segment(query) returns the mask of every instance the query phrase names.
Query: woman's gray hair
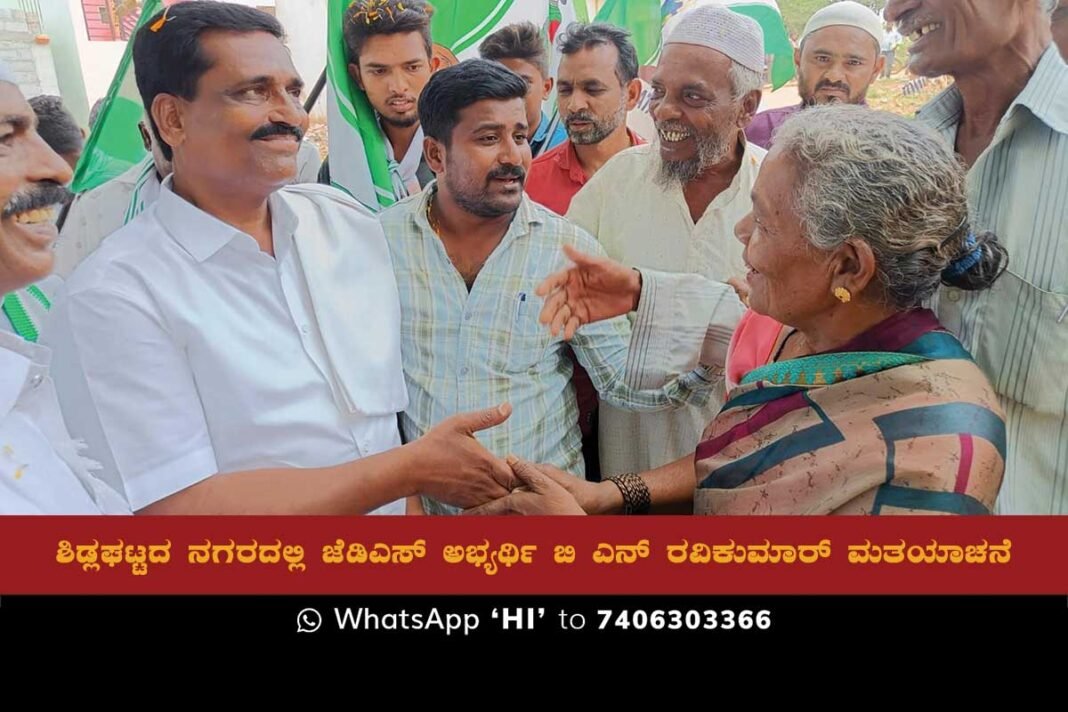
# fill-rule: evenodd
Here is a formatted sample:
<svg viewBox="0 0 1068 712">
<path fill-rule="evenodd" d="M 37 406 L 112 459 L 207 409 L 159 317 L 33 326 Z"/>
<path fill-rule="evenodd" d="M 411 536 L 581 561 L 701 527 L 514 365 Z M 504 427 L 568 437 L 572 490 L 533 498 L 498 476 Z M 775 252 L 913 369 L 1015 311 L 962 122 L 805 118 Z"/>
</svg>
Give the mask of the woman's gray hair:
<svg viewBox="0 0 1068 712">
<path fill-rule="evenodd" d="M 791 117 L 776 134 L 774 147 L 793 161 L 798 171 L 795 203 L 803 234 L 816 249 L 833 250 L 850 238 L 862 239 L 872 247 L 878 267 L 878 277 L 886 302 L 902 309 L 918 306 L 935 292 L 941 282 L 967 289 L 982 289 L 990 286 L 1004 268 L 1006 253 L 992 233 L 974 235 L 969 224 L 966 191 L 966 170 L 950 148 L 937 134 L 919 123 L 898 116 L 852 105 L 807 108 Z"/>
</svg>

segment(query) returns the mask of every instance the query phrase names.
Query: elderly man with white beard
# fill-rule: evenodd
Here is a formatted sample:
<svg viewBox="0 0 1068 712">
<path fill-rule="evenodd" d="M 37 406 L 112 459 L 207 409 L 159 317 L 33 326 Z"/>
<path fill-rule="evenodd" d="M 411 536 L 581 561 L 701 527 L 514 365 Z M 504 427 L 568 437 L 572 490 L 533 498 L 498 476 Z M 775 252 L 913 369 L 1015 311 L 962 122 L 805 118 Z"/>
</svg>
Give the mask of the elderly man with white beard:
<svg viewBox="0 0 1068 712">
<path fill-rule="evenodd" d="M 743 308 L 725 281 L 745 273 L 741 245 L 734 237 L 734 225 L 752 209 L 750 194 L 766 151 L 747 142 L 744 132 L 760 104 L 764 65 L 763 34 L 757 22 L 715 4 L 694 9 L 681 18 L 667 38 L 652 81 L 651 111 L 658 134 L 656 143 L 624 150 L 605 164 L 573 199 L 566 217 L 596 236 L 611 258 L 636 268 L 659 271 L 656 299 L 644 299 L 649 308 L 640 310 L 635 317 L 638 327 L 651 325 L 657 337 L 648 340 L 645 351 L 632 351 L 630 363 L 651 379 L 636 385 L 647 386 L 695 367 L 707 335 L 722 342 L 723 351 Z M 610 476 L 656 468 L 693 451 L 705 426 L 718 409 L 717 398 L 704 407 L 689 406 L 669 413 L 639 413 L 603 406 L 599 424 L 602 475 Z M 664 368 L 655 377 L 649 363 Z"/>
</svg>

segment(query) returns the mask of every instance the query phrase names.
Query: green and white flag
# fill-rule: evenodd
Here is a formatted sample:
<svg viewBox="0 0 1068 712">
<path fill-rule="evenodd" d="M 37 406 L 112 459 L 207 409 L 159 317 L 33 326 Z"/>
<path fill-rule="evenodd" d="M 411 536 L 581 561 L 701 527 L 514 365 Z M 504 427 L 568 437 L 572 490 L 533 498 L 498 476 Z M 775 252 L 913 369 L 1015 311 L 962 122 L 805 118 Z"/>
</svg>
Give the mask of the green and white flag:
<svg viewBox="0 0 1068 712">
<path fill-rule="evenodd" d="M 353 0 L 328 0 L 328 126 L 331 181 L 370 209 L 377 211 L 394 203 L 403 195 L 393 179 L 384 144 L 385 140 L 374 111 L 366 96 L 349 75 L 343 34 L 345 13 Z M 443 67 L 478 55 L 478 45 L 484 38 L 504 25 L 528 20 L 542 27 L 548 15 L 548 0 L 433 0 L 434 11 L 431 26 L 435 55 L 441 58 Z"/>
<path fill-rule="evenodd" d="M 760 24 L 764 35 L 765 54 L 770 57 L 768 74 L 774 90 L 779 88 L 795 77 L 794 50 L 776 0 L 734 0 L 726 3 L 728 7 L 734 11 L 752 18 Z"/>
<path fill-rule="evenodd" d="M 137 126 L 144 116 L 141 98 L 136 86 L 132 57 L 133 42 L 129 41 L 127 45 L 100 112 L 76 168 L 72 188 L 74 192 L 79 193 L 92 189 L 119 175 L 144 158 L 146 154 Z M 138 28 L 166 5 L 175 4 L 161 0 L 144 0 L 137 21 Z"/>
<path fill-rule="evenodd" d="M 665 20 L 662 10 L 661 0 L 606 0 L 594 18 L 596 22 L 610 23 L 627 29 L 636 48 L 639 65 L 654 65 L 659 52 L 663 24 Z"/>
</svg>

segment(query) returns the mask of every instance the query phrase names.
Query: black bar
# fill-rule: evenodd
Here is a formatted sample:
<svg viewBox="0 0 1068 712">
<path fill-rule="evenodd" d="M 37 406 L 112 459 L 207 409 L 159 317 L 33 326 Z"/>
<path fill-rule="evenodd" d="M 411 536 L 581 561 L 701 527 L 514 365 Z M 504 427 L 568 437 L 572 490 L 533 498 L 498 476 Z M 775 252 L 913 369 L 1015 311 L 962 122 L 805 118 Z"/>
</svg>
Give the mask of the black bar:
<svg viewBox="0 0 1068 712">
<path fill-rule="evenodd" d="M 304 105 L 304 109 L 306 113 L 309 113 L 317 101 L 325 85 L 327 76 L 327 68 L 324 68 L 315 84 L 312 88 Z"/>
<path fill-rule="evenodd" d="M 408 646 L 528 644 L 537 641 L 568 645 L 676 645 L 694 640 L 707 644 L 763 648 L 769 642 L 829 640 L 883 640 L 907 637 L 911 645 L 946 643 L 988 646 L 992 640 L 1059 646 L 1068 630 L 1068 596 L 908 596 L 395 596 L 0 596 L 0 639 L 5 643 L 35 639 L 137 641 L 149 635 L 153 641 L 194 639 L 261 640 L 304 646 L 396 643 Z"/>
</svg>

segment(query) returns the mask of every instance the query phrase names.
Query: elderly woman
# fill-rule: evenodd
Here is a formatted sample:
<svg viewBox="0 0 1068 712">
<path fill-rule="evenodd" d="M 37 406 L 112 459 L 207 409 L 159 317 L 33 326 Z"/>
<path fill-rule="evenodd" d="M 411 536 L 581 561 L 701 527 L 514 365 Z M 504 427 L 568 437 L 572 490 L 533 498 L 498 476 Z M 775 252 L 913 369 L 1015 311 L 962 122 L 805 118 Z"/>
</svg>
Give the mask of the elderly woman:
<svg viewBox="0 0 1068 712">
<path fill-rule="evenodd" d="M 1006 255 L 992 234 L 972 234 L 967 215 L 964 168 L 937 135 L 903 118 L 854 106 L 806 109 L 783 126 L 753 189 L 754 210 L 735 229 L 744 247 L 750 310 L 736 334 L 731 358 L 744 351 L 753 366 L 738 374 L 723 409 L 707 429 L 695 455 L 650 472 L 620 476 L 601 483 L 584 483 L 549 468 L 510 460 L 526 487 L 476 510 L 480 513 L 607 513 L 690 508 L 697 514 L 989 514 L 996 498 L 1004 470 L 1005 428 L 994 390 L 966 351 L 923 305 L 942 282 L 970 291 L 990 287 L 1005 267 Z M 546 280 L 543 319 L 567 336 L 584 323 L 614 315 L 637 303 L 639 288 L 633 272 L 611 262 L 571 253 L 575 266 Z"/>
</svg>

